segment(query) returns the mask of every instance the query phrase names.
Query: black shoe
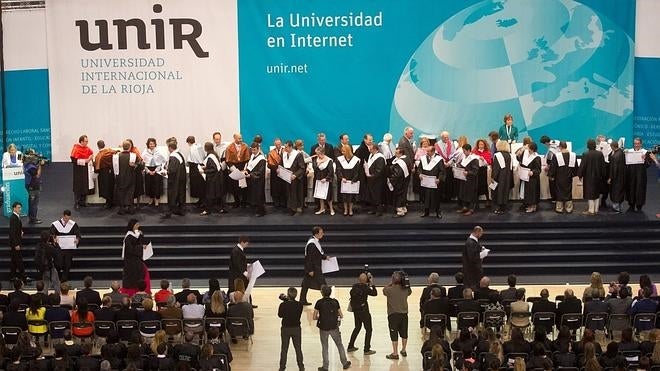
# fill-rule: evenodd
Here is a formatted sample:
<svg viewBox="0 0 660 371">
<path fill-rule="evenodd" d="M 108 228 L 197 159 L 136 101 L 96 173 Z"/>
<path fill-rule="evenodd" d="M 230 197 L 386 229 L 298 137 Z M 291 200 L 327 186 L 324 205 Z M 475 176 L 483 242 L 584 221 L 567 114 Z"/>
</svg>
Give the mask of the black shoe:
<svg viewBox="0 0 660 371">
<path fill-rule="evenodd" d="M 232 344 L 237 344 L 238 342 L 236 338 L 232 338 L 231 341 Z"/>
<path fill-rule="evenodd" d="M 163 219 L 167 219 L 171 218 L 172 214 L 171 213 L 167 213 L 160 216 L 162 217 L 159 218 Z"/>
<path fill-rule="evenodd" d="M 180 216 L 185 216 L 185 213 L 181 211 L 177 211 L 179 212 L 175 212 L 172 214 Z"/>
<path fill-rule="evenodd" d="M 354 352 L 358 350 L 359 348 L 353 346 L 349 346 L 346 350 L 348 352 Z"/>
<path fill-rule="evenodd" d="M 296 211 L 294 210 L 289 210 L 288 214 L 291 216 L 294 216 L 296 213 Z"/>
<path fill-rule="evenodd" d="M 312 303 L 305 301 L 300 303 L 304 306 L 311 306 L 312 304 Z"/>
<path fill-rule="evenodd" d="M 220 209 L 219 213 L 222 214 L 224 214 L 228 212 L 223 208 L 221 209 Z"/>
<path fill-rule="evenodd" d="M 39 219 L 33 219 L 35 220 L 31 220 L 30 219 L 29 224 L 40 224 L 43 222 Z"/>
<path fill-rule="evenodd" d="M 253 310 L 254 309 L 257 309 L 259 307 L 256 305 L 252 305 Z"/>
<path fill-rule="evenodd" d="M 347 361 L 347 363 L 343 365 L 343 369 L 347 369 L 351 367 L 351 362 L 349 361 Z"/>
</svg>

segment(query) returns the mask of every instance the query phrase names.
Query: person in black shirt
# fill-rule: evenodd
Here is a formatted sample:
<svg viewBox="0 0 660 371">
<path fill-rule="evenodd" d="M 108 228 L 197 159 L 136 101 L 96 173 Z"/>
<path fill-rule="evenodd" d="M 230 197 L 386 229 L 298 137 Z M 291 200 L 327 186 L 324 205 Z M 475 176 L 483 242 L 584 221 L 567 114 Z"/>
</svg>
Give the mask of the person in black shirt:
<svg viewBox="0 0 660 371">
<path fill-rule="evenodd" d="M 278 309 L 278 317 L 282 318 L 281 333 L 281 348 L 279 369 L 284 370 L 286 366 L 287 357 L 289 345 L 289 338 L 292 341 L 296 354 L 297 363 L 300 370 L 304 370 L 303 355 L 301 347 L 301 324 L 300 319 L 302 314 L 303 306 L 300 302 L 295 300 L 297 293 L 297 289 L 293 287 L 289 287 L 285 298 L 282 294 L 279 298 L 283 300 Z"/>
<path fill-rule="evenodd" d="M 20 280 L 14 280 L 14 291 L 8 294 L 8 298 L 10 302 L 17 301 L 19 305 L 23 304 L 25 305 L 29 305 L 31 299 L 30 295 L 21 290 L 23 287 L 23 282 Z"/>
<path fill-rule="evenodd" d="M 339 321 L 343 316 L 339 303 L 336 299 L 330 298 L 332 291 L 331 287 L 324 285 L 321 288 L 322 299 L 318 300 L 315 305 L 315 309 L 313 318 L 317 320 L 322 348 L 323 366 L 318 369 L 320 371 L 327 371 L 329 366 L 328 353 L 328 336 L 331 336 L 337 347 L 339 352 L 340 359 L 344 369 L 350 368 L 351 362 L 347 360 L 339 329 Z"/>
<path fill-rule="evenodd" d="M 423 308 L 425 303 L 431 299 L 431 292 L 434 288 L 438 288 L 444 293 L 440 296 L 446 297 L 446 289 L 439 284 L 439 273 L 434 272 L 429 275 L 428 280 L 428 285 L 424 288 L 419 300 L 420 320 L 420 328 L 424 328 L 424 316 L 425 314 Z"/>
<path fill-rule="evenodd" d="M 7 312 L 3 314 L 2 327 L 18 327 L 25 331 L 27 330 L 27 323 L 26 316 L 25 312 L 20 312 L 18 311 L 20 303 L 16 300 L 12 300 L 10 304 Z"/>
<path fill-rule="evenodd" d="M 202 296 L 198 290 L 190 290 L 191 283 L 189 278 L 184 278 L 181 284 L 182 288 L 181 292 L 175 294 L 176 301 L 181 305 L 187 304 L 187 296 L 191 293 L 195 294 L 197 298 L 197 303 L 202 303 Z"/>
<path fill-rule="evenodd" d="M 90 276 L 86 276 L 83 281 L 84 285 L 84 289 L 80 290 L 76 295 L 76 299 L 77 298 L 85 297 L 89 304 L 95 304 L 99 306 L 101 305 L 101 297 L 98 291 L 92 289 L 93 282 L 93 278 Z"/>
<path fill-rule="evenodd" d="M 157 348 L 157 356 L 150 360 L 150 369 L 154 370 L 165 371 L 171 371 L 175 370 L 176 362 L 172 359 L 167 356 L 167 343 L 160 343 Z"/>
<path fill-rule="evenodd" d="M 456 286 L 448 289 L 448 295 L 449 299 L 462 299 L 463 297 L 463 292 L 464 288 L 465 288 L 463 284 L 464 280 L 464 277 L 462 272 L 457 272 L 454 277 L 456 282 Z"/>
<path fill-rule="evenodd" d="M 104 296 L 102 300 L 102 306 L 94 312 L 95 317 L 95 321 L 106 321 L 115 322 L 115 311 L 112 307 L 112 300 L 110 296 Z"/>
<path fill-rule="evenodd" d="M 225 343 L 220 335 L 220 330 L 216 327 L 211 327 L 207 332 L 208 344 L 212 345 L 214 355 L 226 355 L 228 363 L 226 369 L 227 371 L 231 371 L 230 363 L 232 362 L 233 358 L 231 351 L 227 343 Z M 200 368 L 204 369 L 202 363 L 200 358 Z"/>
<path fill-rule="evenodd" d="M 192 367 L 197 367 L 198 359 L 199 359 L 200 347 L 197 345 L 192 343 L 196 335 L 191 332 L 187 331 L 184 336 L 185 341 L 183 344 L 179 344 L 175 345 L 174 350 L 174 357 L 175 361 L 178 361 L 178 364 L 185 363 L 189 364 Z"/>
<path fill-rule="evenodd" d="M 365 328 L 365 338 L 364 355 L 371 355 L 377 353 L 373 350 L 371 350 L 372 320 L 368 304 L 368 296 L 377 296 L 377 291 L 372 281 L 371 274 L 363 272 L 359 277 L 359 282 L 354 284 L 350 292 L 350 303 L 354 316 L 355 327 L 351 335 L 347 351 L 352 352 L 359 350 L 354 344 L 363 324 Z"/>
<path fill-rule="evenodd" d="M 14 202 L 12 205 L 12 213 L 10 217 L 9 230 L 9 236 L 8 243 L 9 241 L 11 263 L 10 280 L 18 279 L 19 280 L 25 280 L 25 270 L 22 255 L 22 239 L 23 235 L 22 224 L 20 217 L 22 206 L 21 202 Z"/>
</svg>

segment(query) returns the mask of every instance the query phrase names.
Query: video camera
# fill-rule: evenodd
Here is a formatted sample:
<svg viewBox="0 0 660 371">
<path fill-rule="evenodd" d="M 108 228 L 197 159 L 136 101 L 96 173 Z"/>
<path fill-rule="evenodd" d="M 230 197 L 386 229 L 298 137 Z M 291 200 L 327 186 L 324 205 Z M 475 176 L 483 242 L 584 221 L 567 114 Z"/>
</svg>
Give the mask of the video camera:
<svg viewBox="0 0 660 371">
<path fill-rule="evenodd" d="M 401 270 L 397 270 L 399 271 L 395 271 L 394 273 L 399 275 L 401 279 L 401 286 L 406 289 L 411 288 L 410 280 L 408 275 L 405 271 Z"/>
<path fill-rule="evenodd" d="M 365 273 L 367 275 L 368 281 L 371 281 L 373 277 L 370 271 L 369 270 L 369 266 L 368 264 L 364 264 L 364 268 L 363 273 Z"/>
<path fill-rule="evenodd" d="M 23 162 L 27 164 L 31 164 L 38 165 L 40 164 L 44 165 L 49 163 L 49 159 L 44 156 L 44 155 L 38 152 L 37 152 L 33 149 L 28 149 L 23 155 Z"/>
<path fill-rule="evenodd" d="M 651 153 L 655 155 L 658 155 L 656 154 L 660 153 L 660 144 L 656 144 L 651 150 Z"/>
</svg>

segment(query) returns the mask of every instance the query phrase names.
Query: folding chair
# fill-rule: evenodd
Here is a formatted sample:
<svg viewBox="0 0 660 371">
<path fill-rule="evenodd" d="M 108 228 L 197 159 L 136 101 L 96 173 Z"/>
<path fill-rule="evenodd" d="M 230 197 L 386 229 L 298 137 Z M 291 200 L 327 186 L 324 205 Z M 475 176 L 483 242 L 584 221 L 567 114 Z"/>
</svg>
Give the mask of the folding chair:
<svg viewBox="0 0 660 371">
<path fill-rule="evenodd" d="M 161 330 L 162 326 L 160 321 L 155 320 L 153 321 L 145 321 L 139 322 L 139 331 L 141 336 L 145 339 L 149 344 L 154 337 L 157 331 Z"/>
<path fill-rule="evenodd" d="M 458 306 L 461 302 L 465 300 L 466 299 L 450 299 L 450 317 L 457 317 L 458 311 Z"/>
<path fill-rule="evenodd" d="M 613 314 L 609 315 L 607 329 L 609 337 L 613 340 L 614 335 L 614 331 L 620 332 L 629 327 L 631 327 L 631 323 L 630 316 L 626 314 Z"/>
<path fill-rule="evenodd" d="M 505 313 L 506 313 L 508 319 L 509 317 L 510 319 L 511 307 L 511 303 L 515 302 L 517 300 L 513 299 L 504 299 L 506 300 L 502 300 L 501 304 L 503 305 Z"/>
<path fill-rule="evenodd" d="M 505 355 L 504 354 L 504 359 L 509 368 L 512 368 L 515 362 L 516 357 L 517 358 L 522 358 L 526 363 L 530 355 L 527 353 L 509 353 Z"/>
<path fill-rule="evenodd" d="M 46 328 L 46 332 L 44 333 L 34 333 L 30 332 L 31 335 L 34 336 L 38 344 L 40 337 L 45 336 L 44 340 L 44 344 L 46 344 L 48 336 L 48 322 L 44 320 L 29 320 L 31 321 L 27 321 L 28 325 L 28 330 L 30 326 L 45 326 Z"/>
<path fill-rule="evenodd" d="M 68 321 L 52 321 L 48 323 L 49 328 L 50 340 L 51 346 L 57 340 L 63 340 L 64 336 L 64 332 L 67 330 L 71 330 L 71 323 Z"/>
<path fill-rule="evenodd" d="M 201 342 L 205 337 L 205 333 L 204 318 L 198 318 L 194 319 L 182 319 L 183 327 L 183 332 L 190 332 L 196 336 L 198 336 Z"/>
<path fill-rule="evenodd" d="M 544 328 L 547 335 L 551 333 L 554 340 L 554 329 L 556 318 L 555 313 L 551 312 L 538 312 L 533 314 L 532 319 L 532 323 L 534 327 L 535 331 L 540 328 Z"/>
<path fill-rule="evenodd" d="M 593 313 L 588 313 L 585 319 L 584 327 L 591 330 L 595 331 L 599 330 L 600 331 L 605 331 L 607 327 L 608 319 L 609 316 L 608 313 L 602 312 L 591 312 Z"/>
<path fill-rule="evenodd" d="M 441 327 L 441 332 L 443 335 L 443 339 L 447 328 L 447 316 L 444 314 L 426 314 L 424 317 L 424 323 L 426 328 L 430 330 L 435 327 Z"/>
<path fill-rule="evenodd" d="M 575 333 L 582 328 L 583 319 L 583 315 L 580 313 L 567 313 L 562 315 L 561 322 L 561 326 L 566 326 L 574 333 Z"/>
<path fill-rule="evenodd" d="M 431 366 L 432 352 L 428 351 L 423 353 L 423 370 L 429 370 Z"/>
<path fill-rule="evenodd" d="M 253 341 L 251 334 L 251 331 L 248 319 L 243 317 L 227 317 L 227 330 L 232 338 L 247 337 L 252 345 Z"/>
<path fill-rule="evenodd" d="M 517 327 L 523 330 L 530 328 L 531 324 L 530 317 L 531 319 L 531 313 L 529 312 L 512 312 L 510 316 L 512 321 L 508 321 L 512 327 Z M 515 318 L 516 319 L 525 320 L 526 325 L 516 325 L 513 323 Z"/>
<path fill-rule="evenodd" d="M 183 327 L 182 320 L 176 319 L 161 319 L 161 325 L 162 329 L 164 329 L 169 338 L 172 339 L 175 337 L 179 337 L 182 341 Z"/>
<path fill-rule="evenodd" d="M 94 321 L 94 329 L 95 343 L 100 339 L 106 339 L 110 332 L 110 331 L 115 330 L 116 332 L 116 326 L 114 322 L 110 321 Z"/>
<path fill-rule="evenodd" d="M 7 326 L 9 327 L 2 327 L 0 328 L 0 332 L 4 338 L 5 342 L 6 345 L 9 346 L 13 347 L 17 342 L 19 335 L 22 331 L 22 329 L 18 327 L 11 327 Z"/>
<path fill-rule="evenodd" d="M 219 330 L 221 339 L 224 339 L 224 334 L 226 330 L 226 322 L 225 318 L 215 317 L 206 317 L 208 318 L 204 318 L 204 323 L 205 333 L 208 335 L 209 330 L 212 328 L 216 328 Z"/>
<path fill-rule="evenodd" d="M 502 310 L 498 310 L 494 311 L 485 311 L 483 315 L 483 322 L 484 327 L 492 328 L 498 333 L 500 333 L 504 325 L 506 317 L 506 313 Z"/>
<path fill-rule="evenodd" d="M 480 319 L 480 314 L 477 312 L 461 312 L 457 314 L 457 328 L 460 330 L 471 327 L 475 328 L 479 325 Z"/>
<path fill-rule="evenodd" d="M 86 339 L 93 339 L 94 333 L 94 331 L 93 324 L 89 322 L 77 322 L 71 324 L 72 328 L 72 332 L 71 333 L 73 338 L 77 338 L 78 339 L 82 342 Z M 81 330 L 91 330 L 90 334 L 88 335 L 77 335 L 74 333 L 76 329 L 80 331 Z"/>
<path fill-rule="evenodd" d="M 130 340 L 131 334 L 135 331 L 139 329 L 138 321 L 132 320 L 120 320 L 116 322 L 117 331 L 120 341 L 127 342 Z"/>
<path fill-rule="evenodd" d="M 622 351 L 621 354 L 626 360 L 628 362 L 628 366 L 634 366 L 639 365 L 639 361 L 641 356 L 642 356 L 641 351 Z"/>
<path fill-rule="evenodd" d="M 639 313 L 634 316 L 633 322 L 633 326 L 638 334 L 644 331 L 650 330 L 655 327 L 656 317 L 656 313 Z"/>
<path fill-rule="evenodd" d="M 216 354 L 218 355 L 213 355 L 214 358 L 217 358 L 221 361 L 219 362 L 222 366 L 221 371 L 225 371 L 228 370 L 229 362 L 227 356 L 223 354 Z"/>
</svg>

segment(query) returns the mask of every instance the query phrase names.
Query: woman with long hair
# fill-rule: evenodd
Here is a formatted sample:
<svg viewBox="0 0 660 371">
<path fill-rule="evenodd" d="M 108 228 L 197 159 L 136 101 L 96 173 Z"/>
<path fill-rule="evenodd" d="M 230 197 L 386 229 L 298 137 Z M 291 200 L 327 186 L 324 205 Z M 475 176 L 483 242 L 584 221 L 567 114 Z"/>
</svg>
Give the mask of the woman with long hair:
<svg viewBox="0 0 660 371">
<path fill-rule="evenodd" d="M 339 191 L 338 195 L 340 200 L 344 205 L 344 216 L 353 216 L 353 204 L 357 198 L 358 193 L 352 193 L 348 191 L 349 186 L 358 182 L 360 177 L 360 159 L 356 156 L 354 156 L 350 145 L 343 145 L 341 148 L 341 156 L 337 157 L 337 179 Z"/>
<path fill-rule="evenodd" d="M 210 142 L 206 142 L 204 145 L 204 149 L 206 156 L 201 167 L 205 177 L 204 188 L 203 210 L 200 215 L 204 216 L 219 210 L 219 200 L 223 195 L 222 185 L 224 177 L 220 163 L 220 160 L 215 150 L 214 144 Z"/>
<path fill-rule="evenodd" d="M 76 310 L 72 311 L 71 317 L 72 329 L 72 335 L 79 337 L 88 337 L 92 335 L 94 331 L 94 327 L 92 326 L 79 327 L 75 325 L 79 323 L 84 323 L 88 324 L 93 325 L 95 318 L 93 313 L 88 310 L 88 303 L 86 298 L 82 297 L 77 299 L 77 305 Z"/>
<path fill-rule="evenodd" d="M 603 283 L 601 274 L 598 272 L 592 272 L 590 279 L 590 285 L 584 291 L 582 299 L 583 302 L 586 302 L 588 295 L 591 299 L 593 290 L 597 290 L 598 294 L 598 298 L 605 298 L 606 292 Z"/>
<path fill-rule="evenodd" d="M 217 291 L 220 291 L 220 284 L 217 278 L 211 278 L 208 280 L 209 290 L 203 295 L 202 300 L 203 304 L 207 304 L 211 302 L 212 295 Z"/>
<path fill-rule="evenodd" d="M 144 237 L 137 219 L 130 219 L 127 226 L 127 231 L 123 241 L 122 257 L 124 262 L 122 286 L 121 292 L 131 297 L 138 291 L 138 283 L 143 280 L 146 285 L 144 292 L 150 293 L 150 277 L 148 269 L 143 260 L 143 253 L 147 248 L 149 243 Z"/>
<path fill-rule="evenodd" d="M 44 321 L 45 319 L 46 308 L 42 305 L 42 301 L 41 296 L 32 296 L 30 302 L 28 309 L 25 313 L 28 324 L 28 330 L 31 335 L 35 336 L 38 341 L 41 336 L 44 336 L 44 341 L 48 340 L 47 339 L 48 333 L 48 327 L 46 324 L 40 325 L 36 325 L 29 323 L 32 321 Z"/>
<path fill-rule="evenodd" d="M 490 200 L 488 184 L 487 177 L 488 171 L 488 167 L 492 165 L 493 158 L 488 145 L 485 139 L 478 139 L 475 144 L 472 153 L 480 157 L 484 161 L 480 161 L 479 166 L 477 177 L 477 181 L 478 197 L 484 195 L 486 199 L 486 207 L 490 207 Z"/>
</svg>

